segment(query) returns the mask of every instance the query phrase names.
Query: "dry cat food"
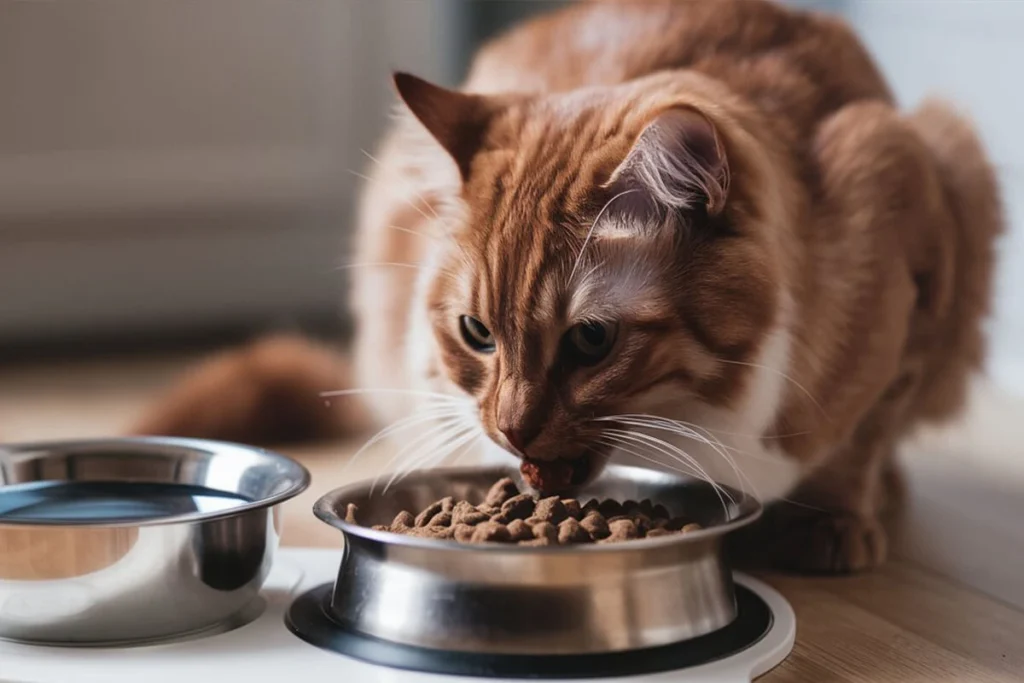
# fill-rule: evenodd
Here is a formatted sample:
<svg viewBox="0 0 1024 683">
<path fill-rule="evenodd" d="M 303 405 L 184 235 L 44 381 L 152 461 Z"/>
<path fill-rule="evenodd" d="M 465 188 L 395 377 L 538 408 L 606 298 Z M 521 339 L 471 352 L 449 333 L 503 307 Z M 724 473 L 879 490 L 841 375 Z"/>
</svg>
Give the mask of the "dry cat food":
<svg viewBox="0 0 1024 683">
<path fill-rule="evenodd" d="M 574 499 L 564 499 L 554 496 L 538 499 L 529 494 L 521 493 L 512 479 L 504 478 L 492 485 L 483 503 L 477 505 L 447 497 L 435 502 L 415 515 L 407 511 L 401 511 L 390 525 L 375 525 L 372 529 L 407 535 L 440 539 L 453 539 L 464 544 L 489 542 L 539 546 L 591 543 L 605 543 L 686 533 L 700 529 L 699 525 L 678 517 L 673 518 L 664 506 L 653 504 L 650 500 L 620 502 L 608 499 L 603 501 L 592 499 L 584 505 Z M 358 507 L 348 504 L 345 521 L 357 525 Z"/>
</svg>

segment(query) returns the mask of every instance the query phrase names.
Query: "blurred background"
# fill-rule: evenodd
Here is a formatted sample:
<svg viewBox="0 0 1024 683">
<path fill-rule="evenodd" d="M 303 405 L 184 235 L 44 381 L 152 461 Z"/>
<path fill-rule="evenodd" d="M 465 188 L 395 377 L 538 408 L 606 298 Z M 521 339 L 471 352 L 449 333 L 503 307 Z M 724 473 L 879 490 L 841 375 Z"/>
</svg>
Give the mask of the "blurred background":
<svg viewBox="0 0 1024 683">
<path fill-rule="evenodd" d="M 0 0 L 0 367 L 78 355 L 227 344 L 269 329 L 299 328 L 336 335 L 345 331 L 345 264 L 355 197 L 368 161 L 360 150 L 373 150 L 392 102 L 388 71 L 399 67 L 452 86 L 458 83 L 477 44 L 514 21 L 565 3 L 515 0 Z M 953 98 L 974 116 L 1000 169 L 1012 231 L 1004 240 L 993 336 L 992 375 L 1012 390 L 1024 390 L 1024 298 L 1012 296 L 1024 287 L 1024 138 L 1020 123 L 1024 94 L 1016 85 L 1024 48 L 1017 35 L 1024 24 L 1024 2 L 989 0 L 929 2 L 807 1 L 795 3 L 842 15 L 860 32 L 907 107 L 933 92 Z"/>
</svg>

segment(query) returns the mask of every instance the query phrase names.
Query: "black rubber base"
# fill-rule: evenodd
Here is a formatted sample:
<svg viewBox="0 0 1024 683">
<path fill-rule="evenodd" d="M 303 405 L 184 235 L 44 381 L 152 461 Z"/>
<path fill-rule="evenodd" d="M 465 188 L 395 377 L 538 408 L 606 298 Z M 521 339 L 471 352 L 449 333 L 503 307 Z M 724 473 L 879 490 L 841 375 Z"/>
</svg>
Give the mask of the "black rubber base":
<svg viewBox="0 0 1024 683">
<path fill-rule="evenodd" d="M 444 651 L 398 644 L 347 630 L 330 619 L 325 610 L 330 598 L 332 585 L 326 584 L 305 593 L 293 602 L 286 616 L 286 626 L 297 636 L 318 647 L 371 663 L 401 669 L 460 676 L 544 679 L 598 678 L 647 674 L 699 666 L 740 652 L 759 642 L 771 628 L 773 617 L 766 603 L 753 592 L 741 586 L 736 586 L 738 615 L 730 625 L 710 634 L 671 645 L 620 652 L 582 655 L 500 655 Z"/>
</svg>

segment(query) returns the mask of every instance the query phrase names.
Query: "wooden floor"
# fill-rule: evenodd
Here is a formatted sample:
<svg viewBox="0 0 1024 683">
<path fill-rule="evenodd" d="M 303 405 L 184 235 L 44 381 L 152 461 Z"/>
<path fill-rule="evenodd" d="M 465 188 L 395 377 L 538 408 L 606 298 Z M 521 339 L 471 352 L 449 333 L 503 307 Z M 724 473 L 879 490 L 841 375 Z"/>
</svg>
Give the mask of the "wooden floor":
<svg viewBox="0 0 1024 683">
<path fill-rule="evenodd" d="M 798 631 L 795 649 L 785 662 L 760 680 L 770 683 L 904 683 L 1024 681 L 1024 613 L 898 560 L 875 573 L 851 578 L 764 577 L 791 601 L 797 615 Z M 139 361 L 112 366 L 108 362 L 0 371 L 0 439 L 17 440 L 93 436 L 117 433 L 181 365 L 181 359 Z M 338 533 L 310 515 L 312 503 L 323 493 L 344 483 L 374 475 L 380 467 L 382 453 L 368 451 L 353 464 L 349 460 L 359 441 L 283 450 L 305 464 L 314 478 L 311 488 L 286 506 L 284 544 L 296 546 L 338 547 Z"/>
</svg>

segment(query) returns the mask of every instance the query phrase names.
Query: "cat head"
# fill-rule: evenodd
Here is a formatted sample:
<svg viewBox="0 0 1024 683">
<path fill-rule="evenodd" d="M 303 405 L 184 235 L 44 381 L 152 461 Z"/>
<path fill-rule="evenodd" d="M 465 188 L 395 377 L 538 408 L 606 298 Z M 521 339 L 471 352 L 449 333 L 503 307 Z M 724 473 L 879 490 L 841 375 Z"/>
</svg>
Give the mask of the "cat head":
<svg viewBox="0 0 1024 683">
<path fill-rule="evenodd" d="M 776 202 L 764 152 L 736 114 L 697 92 L 704 84 L 661 86 L 657 78 L 622 86 L 548 95 L 478 95 L 451 91 L 406 74 L 396 74 L 395 84 L 409 110 L 456 165 L 461 184 L 447 228 L 451 236 L 428 284 L 427 303 L 442 372 L 457 389 L 475 398 L 482 428 L 493 441 L 513 453 L 533 461 L 567 460 L 581 479 L 596 473 L 613 446 L 629 448 L 613 430 L 627 415 L 678 413 L 691 404 L 727 408 L 750 395 L 750 362 L 775 323 L 782 277 L 779 250 L 772 226 Z"/>
</svg>

